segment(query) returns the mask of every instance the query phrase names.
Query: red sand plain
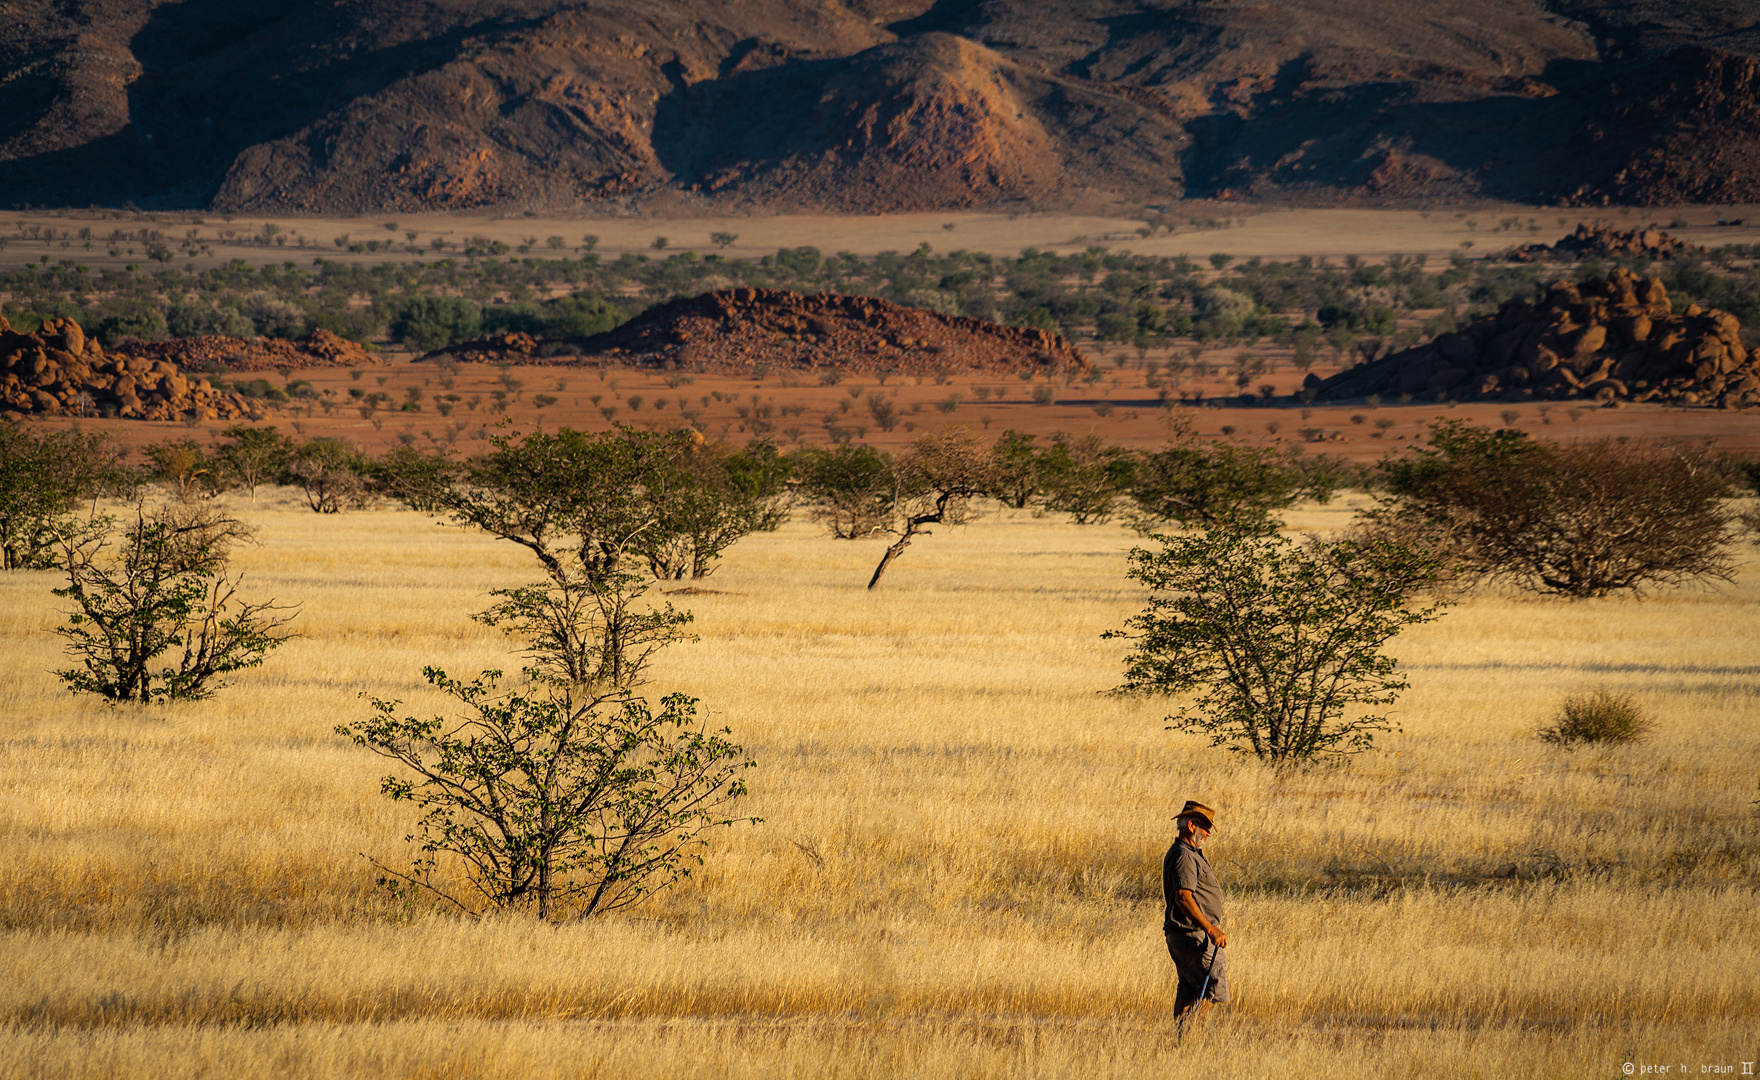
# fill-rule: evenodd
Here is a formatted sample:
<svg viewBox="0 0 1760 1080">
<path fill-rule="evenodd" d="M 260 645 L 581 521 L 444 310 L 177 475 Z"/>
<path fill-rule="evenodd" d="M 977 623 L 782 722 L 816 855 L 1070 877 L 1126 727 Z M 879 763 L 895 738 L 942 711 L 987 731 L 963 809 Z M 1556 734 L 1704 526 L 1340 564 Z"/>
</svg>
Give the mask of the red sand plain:
<svg viewBox="0 0 1760 1080">
<path fill-rule="evenodd" d="M 991 438 L 1010 428 L 1043 436 L 1097 434 L 1112 443 L 1147 449 L 1165 442 L 1172 417 L 1184 418 L 1197 434 L 1256 445 L 1293 446 L 1367 462 L 1413 442 L 1438 418 L 1459 418 L 1475 424 L 1518 427 L 1536 436 L 1567 442 L 1622 437 L 1714 442 L 1718 449 L 1760 455 L 1760 411 L 1738 412 L 1642 405 L 1608 410 L 1587 404 L 1467 404 L 1187 405 L 1165 406 L 1146 384 L 1140 356 L 1117 347 L 1109 353 L 1088 353 L 1103 377 L 1097 382 L 1054 383 L 1056 404 L 1039 405 L 1032 394 L 1044 381 L 957 376 L 940 385 L 932 378 L 850 378 L 831 386 L 773 374 L 763 379 L 616 368 L 461 364 L 446 371 L 440 364 L 388 352 L 355 379 L 347 369 L 312 369 L 291 373 L 311 383 L 323 402 L 269 405 L 261 422 L 295 435 L 340 437 L 378 453 L 404 440 L 424 449 L 443 445 L 468 455 L 486 448 L 486 436 L 500 430 L 569 427 L 590 431 L 609 430 L 615 423 L 670 429 L 692 424 L 711 438 L 739 444 L 756 434 L 738 410 L 770 407 L 768 436 L 784 447 L 830 444 L 825 417 L 877 448 L 898 449 L 928 431 L 959 425 Z M 104 431 L 130 447 L 187 436 L 205 442 L 229 424 L 55 418 L 29 421 L 48 427 Z M 891 433 L 880 430 L 865 402 L 876 391 L 893 399 L 902 421 Z M 1254 380 L 1288 394 L 1299 384 L 1300 374 L 1286 362 Z M 1182 381 L 1178 390 L 1220 396 L 1233 388 L 1220 376 Z M 391 403 L 364 419 L 349 390 L 389 394 Z M 1216 349 L 1202 358 L 1227 370 L 1235 349 Z M 419 409 L 401 410 L 412 389 L 420 392 Z M 439 396 L 459 396 L 443 416 Z M 1275 361 L 1279 349 L 1252 349 Z"/>
</svg>

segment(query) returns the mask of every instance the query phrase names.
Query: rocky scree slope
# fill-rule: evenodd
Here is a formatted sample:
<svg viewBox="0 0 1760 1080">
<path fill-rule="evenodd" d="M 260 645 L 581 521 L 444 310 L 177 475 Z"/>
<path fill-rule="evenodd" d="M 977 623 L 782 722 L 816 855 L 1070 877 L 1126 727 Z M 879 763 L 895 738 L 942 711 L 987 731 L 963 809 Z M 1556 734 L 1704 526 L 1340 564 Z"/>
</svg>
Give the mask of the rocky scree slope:
<svg viewBox="0 0 1760 1080">
<path fill-rule="evenodd" d="M 1118 201 L 1152 211 L 1186 197 L 1376 202 L 1486 196 L 1590 204 L 1760 200 L 1760 14 L 1745 0 L 1415 0 L 1387 6 L 1313 0 L 1255 4 L 1186 0 L 747 0 L 302 0 L 9 0 L 0 22 L 0 202 L 62 205 L 95 203 L 332 215 L 496 208 L 547 210 L 823 209 L 856 212 Z"/>
<path fill-rule="evenodd" d="M 163 360 L 186 372 L 223 371 L 230 372 L 365 366 L 380 363 L 364 346 L 323 329 L 318 329 L 309 335 L 295 339 L 261 337 L 248 339 L 219 335 L 209 335 L 158 341 L 130 341 L 112 348 L 112 353 L 136 359 Z"/>
</svg>

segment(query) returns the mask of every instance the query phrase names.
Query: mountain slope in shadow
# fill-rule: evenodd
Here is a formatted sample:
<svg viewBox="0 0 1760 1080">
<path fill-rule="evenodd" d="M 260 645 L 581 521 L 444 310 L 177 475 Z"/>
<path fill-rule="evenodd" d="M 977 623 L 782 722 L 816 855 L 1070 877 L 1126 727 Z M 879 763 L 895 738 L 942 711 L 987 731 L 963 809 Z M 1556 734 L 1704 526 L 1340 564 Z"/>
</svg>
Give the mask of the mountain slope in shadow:
<svg viewBox="0 0 1760 1080">
<path fill-rule="evenodd" d="M 1347 0 L 1284 0 L 1260 4 L 1174 0 L 607 0 L 584 6 L 571 0 L 13 0 L 0 22 L 0 203 L 98 203 L 334 214 L 497 207 L 543 209 L 630 207 L 637 202 L 867 212 L 1112 200 L 1139 205 L 1194 197 L 1371 201 L 1485 197 L 1552 202 L 1737 202 L 1760 195 L 1760 10 L 1751 0 L 1424 0 L 1369 6 Z"/>
</svg>

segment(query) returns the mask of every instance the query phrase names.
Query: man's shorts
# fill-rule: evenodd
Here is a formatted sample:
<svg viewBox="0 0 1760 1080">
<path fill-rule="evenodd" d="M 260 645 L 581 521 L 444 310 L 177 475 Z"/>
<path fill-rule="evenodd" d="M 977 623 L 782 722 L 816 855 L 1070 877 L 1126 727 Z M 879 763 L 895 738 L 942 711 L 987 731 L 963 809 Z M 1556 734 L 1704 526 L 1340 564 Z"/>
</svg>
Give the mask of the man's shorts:
<svg viewBox="0 0 1760 1080">
<path fill-rule="evenodd" d="M 1169 952 L 1175 964 L 1178 977 L 1177 1001 L 1182 1002 L 1197 1001 L 1200 995 L 1217 1004 L 1229 1002 L 1230 996 L 1225 949 L 1217 949 L 1203 932 L 1191 933 L 1169 927 L 1164 929 Z"/>
</svg>

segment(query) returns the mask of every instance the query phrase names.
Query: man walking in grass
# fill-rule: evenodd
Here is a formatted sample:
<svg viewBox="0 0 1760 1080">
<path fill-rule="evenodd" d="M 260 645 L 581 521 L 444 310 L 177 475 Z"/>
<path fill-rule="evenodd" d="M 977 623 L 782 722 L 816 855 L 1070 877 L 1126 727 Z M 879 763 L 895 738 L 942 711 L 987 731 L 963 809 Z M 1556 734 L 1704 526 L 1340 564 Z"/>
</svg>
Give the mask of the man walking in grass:
<svg viewBox="0 0 1760 1080">
<path fill-rule="evenodd" d="M 1216 814 L 1208 805 L 1188 800 L 1177 817 L 1178 837 L 1164 858 L 1163 879 L 1165 902 L 1164 933 L 1178 976 L 1175 1016 L 1182 1018 L 1196 1009 L 1194 1016 L 1201 1016 L 1214 1003 L 1229 1002 L 1229 986 L 1224 952 L 1228 938 L 1221 928 L 1224 907 L 1219 883 L 1201 849 L 1215 826 Z"/>
</svg>

